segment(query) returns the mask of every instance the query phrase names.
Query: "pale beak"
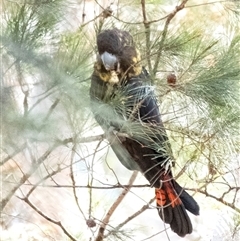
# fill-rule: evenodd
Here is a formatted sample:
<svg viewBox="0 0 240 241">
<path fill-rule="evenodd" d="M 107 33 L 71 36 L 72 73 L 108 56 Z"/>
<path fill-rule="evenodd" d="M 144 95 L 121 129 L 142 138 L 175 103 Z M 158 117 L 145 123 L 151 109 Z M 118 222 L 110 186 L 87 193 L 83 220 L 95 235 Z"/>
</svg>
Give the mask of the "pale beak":
<svg viewBox="0 0 240 241">
<path fill-rule="evenodd" d="M 118 60 L 116 56 L 107 52 L 104 52 L 100 57 L 106 70 L 109 71 L 115 70 L 116 66 L 118 66 Z"/>
</svg>

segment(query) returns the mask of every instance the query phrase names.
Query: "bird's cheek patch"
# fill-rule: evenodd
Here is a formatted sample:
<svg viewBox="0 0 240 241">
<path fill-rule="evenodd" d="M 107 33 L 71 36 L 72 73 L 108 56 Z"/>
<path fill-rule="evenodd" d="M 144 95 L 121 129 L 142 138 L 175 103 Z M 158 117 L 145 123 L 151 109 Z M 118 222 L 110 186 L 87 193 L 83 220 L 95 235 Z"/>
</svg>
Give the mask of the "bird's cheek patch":
<svg viewBox="0 0 240 241">
<path fill-rule="evenodd" d="M 136 57 L 132 57 L 134 58 L 132 59 L 134 64 L 136 64 L 138 62 Z"/>
<path fill-rule="evenodd" d="M 111 77 L 109 74 L 105 73 L 99 73 L 99 75 L 102 81 L 103 80 L 105 82 L 110 82 L 108 81 L 112 78 Z"/>
<path fill-rule="evenodd" d="M 140 62 L 141 60 L 141 55 L 139 50 L 137 48 L 136 50 L 137 56 L 136 60 L 138 61 L 136 62 Z"/>
<path fill-rule="evenodd" d="M 117 73 L 115 71 L 111 71 L 111 76 L 109 80 L 109 83 L 115 84 L 119 82 L 119 79 Z"/>
</svg>

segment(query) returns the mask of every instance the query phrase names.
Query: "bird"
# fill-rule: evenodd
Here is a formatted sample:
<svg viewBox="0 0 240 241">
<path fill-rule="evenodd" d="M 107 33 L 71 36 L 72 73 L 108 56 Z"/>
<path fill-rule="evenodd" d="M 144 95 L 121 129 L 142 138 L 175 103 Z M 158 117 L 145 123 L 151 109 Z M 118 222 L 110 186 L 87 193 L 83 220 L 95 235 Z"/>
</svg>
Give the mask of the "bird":
<svg viewBox="0 0 240 241">
<path fill-rule="evenodd" d="M 195 215 L 199 215 L 199 206 L 192 196 L 187 193 L 174 179 L 172 172 L 172 168 L 175 162 L 173 156 L 170 142 L 163 124 L 154 88 L 151 84 L 151 79 L 145 67 L 142 65 L 140 52 L 137 48 L 132 36 L 128 31 L 114 28 L 104 30 L 97 35 L 97 58 L 91 78 L 90 94 L 92 110 L 96 120 L 106 133 L 106 137 L 120 162 L 128 169 L 140 171 L 150 183 L 151 187 L 155 188 L 156 207 L 160 217 L 165 223 L 169 224 L 173 232 L 182 237 L 188 234 L 192 233 L 193 229 L 191 221 L 186 210 Z"/>
</svg>

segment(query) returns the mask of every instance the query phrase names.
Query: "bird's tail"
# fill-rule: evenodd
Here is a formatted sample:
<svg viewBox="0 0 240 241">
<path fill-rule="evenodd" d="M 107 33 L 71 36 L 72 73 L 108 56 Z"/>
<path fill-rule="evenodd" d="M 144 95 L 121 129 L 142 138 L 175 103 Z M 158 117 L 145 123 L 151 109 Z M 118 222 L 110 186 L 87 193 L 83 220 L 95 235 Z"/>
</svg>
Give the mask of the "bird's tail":
<svg viewBox="0 0 240 241">
<path fill-rule="evenodd" d="M 164 180 L 161 180 L 162 184 L 161 188 L 155 188 L 156 200 L 159 215 L 164 222 L 170 225 L 171 229 L 181 237 L 183 237 L 187 234 L 190 234 L 192 231 L 192 226 L 191 221 L 187 213 L 186 209 L 193 213 L 193 214 L 198 215 L 199 213 L 199 207 L 195 200 L 185 191 L 181 188 L 179 184 L 168 176 L 169 175 L 164 175 Z"/>
</svg>

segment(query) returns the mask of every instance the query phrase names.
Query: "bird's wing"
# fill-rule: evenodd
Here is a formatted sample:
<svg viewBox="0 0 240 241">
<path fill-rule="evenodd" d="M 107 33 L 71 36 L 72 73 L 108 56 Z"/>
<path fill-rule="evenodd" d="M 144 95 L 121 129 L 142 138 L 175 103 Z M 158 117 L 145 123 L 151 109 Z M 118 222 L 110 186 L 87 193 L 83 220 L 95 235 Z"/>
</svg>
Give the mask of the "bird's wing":
<svg viewBox="0 0 240 241">
<path fill-rule="evenodd" d="M 148 83 L 144 75 L 139 75 L 126 80 L 125 84 L 116 90 L 114 98 L 120 98 L 117 96 L 122 96 L 122 101 L 117 101 L 118 105 L 115 106 L 116 110 L 124 116 L 125 121 L 121 127 L 120 133 L 126 133 L 128 137 L 120 139 L 121 143 L 126 149 L 132 158 L 131 159 L 139 166 L 141 171 L 152 185 L 159 188 L 159 176 L 168 171 L 171 177 L 170 164 L 172 155 L 171 154 L 171 149 L 167 135 L 162 122 L 153 88 Z"/>
<path fill-rule="evenodd" d="M 157 103 L 153 89 L 150 85 L 144 69 L 140 75 L 129 79 L 126 77 L 124 84 L 119 85 L 112 85 L 106 79 L 110 79 L 110 72 L 105 72 L 96 63 L 91 79 L 90 95 L 92 100 L 92 108 L 96 119 L 107 134 L 112 148 L 123 165 L 130 170 L 141 170 L 152 185 L 158 185 L 153 177 L 158 176 L 159 172 L 167 166 L 170 160 L 169 155 L 171 151 L 166 132 L 162 123 Z M 118 133 L 111 131 L 116 130 Z"/>
<path fill-rule="evenodd" d="M 120 131 L 125 122 L 124 116 L 120 114 L 116 110 L 116 105 L 114 102 L 114 86 L 109 86 L 109 82 L 103 81 L 101 74 L 96 67 L 91 77 L 90 98 L 91 96 L 91 107 L 94 114 L 95 118 L 99 124 L 103 129 L 107 136 L 107 138 L 113 150 L 117 157 L 120 161 L 127 169 L 132 170 L 140 170 L 140 169 L 136 162 L 132 158 L 132 157 L 126 149 L 122 143 L 124 136 L 118 137 L 120 136 L 116 133 Z M 115 97 L 115 102 L 119 102 L 116 99 Z M 109 75 L 104 77 L 109 78 Z M 107 94 L 112 91 L 112 93 Z"/>
</svg>

